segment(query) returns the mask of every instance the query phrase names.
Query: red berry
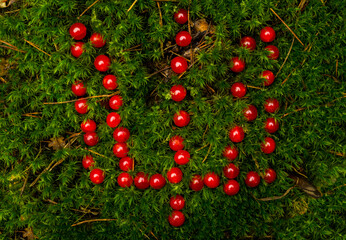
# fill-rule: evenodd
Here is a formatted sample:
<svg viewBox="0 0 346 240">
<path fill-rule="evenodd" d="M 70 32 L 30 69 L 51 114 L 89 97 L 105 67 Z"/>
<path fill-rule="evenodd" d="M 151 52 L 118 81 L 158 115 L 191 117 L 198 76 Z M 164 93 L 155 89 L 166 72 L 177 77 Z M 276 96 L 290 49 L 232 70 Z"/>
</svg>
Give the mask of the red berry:
<svg viewBox="0 0 346 240">
<path fill-rule="evenodd" d="M 192 38 L 190 34 L 188 34 L 190 33 L 186 31 L 182 31 L 180 32 L 176 35 L 176 36 L 175 40 L 177 45 L 183 47 L 188 46 L 191 42 Z"/>
<path fill-rule="evenodd" d="M 84 120 L 81 124 L 81 127 L 82 131 L 86 133 L 87 132 L 94 132 L 96 129 L 96 124 L 93 120 L 89 119 L 85 121 Z"/>
<path fill-rule="evenodd" d="M 123 188 L 130 187 L 132 185 L 133 181 L 133 180 L 130 174 L 125 172 L 121 173 L 120 173 L 117 179 L 119 186 Z"/>
<path fill-rule="evenodd" d="M 174 161 L 178 164 L 180 165 L 184 165 L 188 163 L 190 159 L 190 155 L 188 151 L 184 150 L 181 150 L 177 151 L 174 157 Z"/>
<path fill-rule="evenodd" d="M 260 33 L 260 37 L 263 42 L 271 42 L 275 39 L 276 35 L 276 34 L 273 28 L 269 27 L 266 27 L 262 29 Z"/>
<path fill-rule="evenodd" d="M 78 58 L 82 55 L 83 51 L 83 47 L 84 43 L 82 42 L 77 42 L 73 44 L 70 49 L 71 50 L 71 54 L 75 57 Z"/>
<path fill-rule="evenodd" d="M 239 126 L 236 126 L 232 128 L 229 133 L 229 137 L 232 142 L 237 142 L 237 143 L 242 141 L 244 138 L 244 133 L 243 128 Z"/>
<path fill-rule="evenodd" d="M 259 185 L 260 183 L 260 177 L 258 173 L 253 171 L 252 171 L 248 172 L 248 173 L 246 177 L 245 182 L 248 187 L 255 187 Z"/>
<path fill-rule="evenodd" d="M 183 175 L 182 171 L 178 168 L 176 167 L 174 167 L 170 169 L 167 173 L 167 178 L 169 182 L 174 184 L 179 183 L 182 179 Z"/>
<path fill-rule="evenodd" d="M 78 82 L 78 81 L 74 83 L 71 88 L 73 93 L 77 96 L 84 96 L 86 93 L 86 88 L 83 83 L 84 82 Z"/>
<path fill-rule="evenodd" d="M 118 86 L 116 77 L 113 75 L 106 75 L 103 79 L 103 86 L 108 90 L 113 90 L 117 88 L 117 86 Z"/>
<path fill-rule="evenodd" d="M 276 119 L 272 118 L 267 118 L 267 119 L 265 123 L 265 130 L 269 133 L 275 133 L 279 128 L 279 123 Z"/>
<path fill-rule="evenodd" d="M 271 45 L 267 45 L 269 46 L 265 47 L 265 50 L 269 51 L 268 58 L 274 60 L 278 59 L 279 55 L 279 49 L 275 46 Z"/>
<path fill-rule="evenodd" d="M 94 63 L 95 68 L 99 71 L 104 72 L 108 70 L 110 66 L 110 61 L 109 57 L 108 57 L 104 55 L 100 55 L 96 57 Z"/>
<path fill-rule="evenodd" d="M 180 9 L 178 12 L 174 13 L 174 19 L 177 23 L 182 24 L 186 23 L 188 20 L 188 12 L 184 9 Z"/>
<path fill-rule="evenodd" d="M 88 168 L 93 167 L 95 162 L 94 161 L 92 156 L 91 155 L 87 155 L 83 157 L 82 164 L 85 169 L 90 169 Z"/>
<path fill-rule="evenodd" d="M 134 185 L 139 189 L 144 189 L 148 188 L 150 184 L 149 185 L 149 180 L 148 175 L 142 172 L 138 172 L 136 175 L 136 177 L 134 179 Z"/>
<path fill-rule="evenodd" d="M 186 71 L 188 66 L 187 63 L 186 59 L 182 57 L 178 57 L 180 56 L 173 58 L 171 62 L 171 67 L 174 72 L 179 74 L 184 72 Z"/>
<path fill-rule="evenodd" d="M 199 175 L 194 175 L 191 180 L 189 185 L 192 190 L 196 191 L 200 191 L 203 187 L 204 185 L 202 177 Z"/>
<path fill-rule="evenodd" d="M 234 72 L 238 72 L 236 73 L 243 71 L 245 67 L 245 62 L 238 57 L 235 57 L 231 59 L 232 65 L 231 70 Z"/>
<path fill-rule="evenodd" d="M 186 94 L 186 89 L 181 85 L 176 85 L 172 87 L 170 91 L 172 99 L 173 100 L 177 102 L 181 101 L 185 98 Z"/>
<path fill-rule="evenodd" d="M 77 40 L 81 40 L 82 39 L 86 36 L 87 30 L 84 24 L 80 23 L 75 23 L 70 27 L 69 32 L 73 39 Z"/>
<path fill-rule="evenodd" d="M 101 34 L 97 33 L 93 33 L 90 38 L 90 40 L 93 46 L 99 48 L 103 47 L 105 44 L 106 43 Z"/>
<path fill-rule="evenodd" d="M 175 196 L 170 198 L 170 206 L 175 210 L 179 210 L 183 209 L 185 205 L 185 201 L 184 199 L 181 195 L 177 195 Z"/>
<path fill-rule="evenodd" d="M 170 216 L 168 218 L 169 223 L 174 227 L 178 227 L 184 224 L 185 220 L 185 217 L 183 213 L 179 211 L 174 210 Z"/>
<path fill-rule="evenodd" d="M 250 50 L 254 50 L 256 47 L 256 42 L 254 38 L 247 36 L 246 36 L 242 38 L 240 42 L 240 46 L 244 47 Z"/>
<path fill-rule="evenodd" d="M 126 157 L 129 151 L 129 150 L 126 143 L 116 143 L 113 147 L 113 152 L 116 157 L 121 158 Z"/>
<path fill-rule="evenodd" d="M 232 161 L 236 159 L 238 155 L 239 152 L 238 151 L 236 147 L 234 146 L 228 146 L 224 149 L 223 154 L 223 156 L 227 158 L 227 159 Z"/>
<path fill-rule="evenodd" d="M 113 135 L 114 140 L 116 140 L 118 142 L 123 143 L 121 142 L 126 142 L 129 138 L 130 137 L 130 133 L 128 129 L 123 127 L 119 127 L 114 130 Z"/>
<path fill-rule="evenodd" d="M 228 165 L 223 168 L 223 170 L 225 177 L 229 178 L 230 179 L 236 178 L 239 174 L 239 168 L 232 163 L 229 163 Z"/>
<path fill-rule="evenodd" d="M 236 195 L 239 191 L 240 187 L 238 182 L 234 180 L 230 180 L 225 184 L 224 185 L 223 189 L 226 194 L 231 196 Z"/>
<path fill-rule="evenodd" d="M 258 113 L 256 107 L 252 105 L 248 105 L 248 107 L 244 109 L 243 113 L 245 117 L 248 121 L 252 121 L 256 119 L 258 115 Z"/>
<path fill-rule="evenodd" d="M 213 172 L 209 173 L 207 173 L 204 177 L 203 181 L 206 186 L 210 188 L 214 188 L 218 187 L 220 183 L 220 179 L 218 175 Z"/>
<path fill-rule="evenodd" d="M 89 177 L 90 175 L 90 179 L 93 183 L 97 184 L 101 184 L 104 180 L 105 175 L 103 170 L 96 168 L 91 171 Z"/>
<path fill-rule="evenodd" d="M 166 181 L 164 177 L 160 174 L 155 174 L 150 177 L 150 186 L 155 189 L 160 189 L 164 187 L 166 183 Z"/>
<path fill-rule="evenodd" d="M 264 140 L 264 142 L 262 142 L 261 147 L 262 152 L 266 153 L 264 154 L 269 154 L 273 152 L 274 152 L 276 145 L 275 141 L 271 138 L 270 137 L 266 137 Z"/>
<path fill-rule="evenodd" d="M 121 96 L 117 95 L 113 96 L 112 96 L 109 102 L 109 105 L 112 109 L 117 110 L 123 105 L 123 101 Z"/>
<path fill-rule="evenodd" d="M 180 136 L 174 136 L 170 139 L 169 144 L 170 148 L 174 151 L 178 151 L 183 149 L 184 147 L 184 139 Z"/>
<path fill-rule="evenodd" d="M 83 99 L 85 100 L 79 100 L 75 102 L 75 108 L 78 113 L 83 114 L 84 114 L 88 112 L 88 107 L 87 100 Z"/>
<path fill-rule="evenodd" d="M 266 111 L 270 113 L 274 113 L 274 112 L 278 111 L 279 107 L 279 103 L 277 99 L 274 99 L 270 98 L 266 100 L 264 106 Z"/>
<path fill-rule="evenodd" d="M 271 85 L 274 81 L 275 77 L 273 73 L 274 72 L 268 71 L 270 70 L 266 70 L 262 72 L 262 78 L 266 79 L 264 81 L 264 85 L 267 86 Z"/>
<path fill-rule="evenodd" d="M 275 170 L 274 170 L 270 168 L 269 168 L 265 170 L 265 174 L 264 178 L 265 182 L 269 184 L 275 181 L 276 177 L 276 173 Z"/>
<path fill-rule="evenodd" d="M 134 160 L 132 158 L 128 157 L 123 157 L 125 158 L 121 158 L 119 162 L 119 166 L 122 171 L 129 171 L 133 170 L 134 166 Z"/>
<path fill-rule="evenodd" d="M 84 134 L 84 140 L 85 144 L 87 144 L 89 146 L 94 146 L 98 143 L 99 139 L 97 133 L 95 132 L 88 132 Z"/>
<path fill-rule="evenodd" d="M 174 122 L 176 126 L 181 127 L 187 126 L 189 124 L 190 120 L 190 116 L 186 111 L 180 110 L 179 113 L 175 113 L 173 119 Z"/>
<path fill-rule="evenodd" d="M 121 118 L 119 114 L 115 112 L 112 112 L 108 114 L 106 121 L 108 126 L 112 127 L 110 128 L 114 128 L 116 127 L 120 124 L 121 120 Z"/>
<path fill-rule="evenodd" d="M 240 82 L 238 82 L 234 83 L 231 87 L 231 92 L 234 97 L 241 98 L 244 96 L 245 96 L 246 92 L 246 88 L 244 84 Z"/>
</svg>

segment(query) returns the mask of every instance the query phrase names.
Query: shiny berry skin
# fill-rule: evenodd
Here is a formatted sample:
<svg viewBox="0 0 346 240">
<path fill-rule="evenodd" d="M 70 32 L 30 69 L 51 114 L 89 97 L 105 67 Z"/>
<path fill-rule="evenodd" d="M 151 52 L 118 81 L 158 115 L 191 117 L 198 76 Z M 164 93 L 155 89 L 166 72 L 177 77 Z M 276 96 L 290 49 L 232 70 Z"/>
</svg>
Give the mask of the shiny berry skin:
<svg viewBox="0 0 346 240">
<path fill-rule="evenodd" d="M 126 143 L 116 143 L 113 147 L 113 152 L 116 157 L 121 158 L 126 157 L 129 151 L 128 147 Z"/>
<path fill-rule="evenodd" d="M 186 59 L 182 57 L 176 56 L 178 57 L 173 58 L 171 61 L 171 67 L 174 72 L 179 74 L 184 72 L 186 71 L 188 66 L 187 63 Z"/>
<path fill-rule="evenodd" d="M 113 137 L 115 141 L 120 142 L 120 143 L 125 142 L 129 139 L 130 135 L 130 133 L 128 129 L 123 127 L 119 127 L 115 129 L 113 133 Z"/>
<path fill-rule="evenodd" d="M 232 71 L 237 73 L 243 71 L 245 67 L 245 62 L 239 58 L 237 57 L 235 57 L 231 59 L 231 61 L 232 67 L 230 68 Z"/>
<path fill-rule="evenodd" d="M 275 170 L 274 170 L 270 168 L 269 168 L 265 170 L 265 174 L 264 178 L 265 182 L 269 184 L 275 181 L 276 177 L 276 173 Z"/>
<path fill-rule="evenodd" d="M 87 100 L 83 99 L 85 100 L 79 100 L 75 102 L 75 108 L 78 113 L 83 114 L 84 114 L 88 112 L 88 107 Z"/>
<path fill-rule="evenodd" d="M 191 180 L 189 185 L 192 190 L 196 191 L 200 191 L 204 186 L 203 180 L 201 176 L 199 175 L 194 175 Z"/>
<path fill-rule="evenodd" d="M 94 65 L 97 70 L 101 72 L 104 72 L 108 70 L 110 66 L 110 61 L 109 57 L 108 57 L 104 55 L 100 55 L 95 58 Z"/>
<path fill-rule="evenodd" d="M 227 179 L 232 179 L 237 177 L 239 174 L 239 168 L 232 163 L 230 163 L 224 167 L 223 170 L 225 177 L 229 178 Z"/>
<path fill-rule="evenodd" d="M 119 114 L 115 112 L 112 112 L 108 114 L 106 121 L 108 126 L 112 127 L 110 128 L 114 128 L 116 127 L 120 124 L 121 120 L 121 118 Z"/>
<path fill-rule="evenodd" d="M 117 179 L 119 186 L 123 188 L 130 187 L 132 185 L 133 181 L 132 177 L 129 173 L 123 172 L 124 173 L 120 173 Z"/>
<path fill-rule="evenodd" d="M 80 40 L 84 38 L 86 36 L 87 30 L 84 24 L 80 23 L 75 23 L 70 27 L 69 32 L 72 38 L 76 40 Z"/>
<path fill-rule="evenodd" d="M 74 84 L 73 82 L 71 89 L 73 93 L 77 96 L 84 96 L 86 93 L 86 88 L 83 83 L 84 82 L 75 82 Z"/>
<path fill-rule="evenodd" d="M 191 42 L 192 38 L 190 34 L 188 34 L 190 33 L 186 31 L 183 31 L 179 32 L 176 36 L 175 40 L 177 45 L 183 47 L 184 47 L 188 46 Z"/>
<path fill-rule="evenodd" d="M 268 58 L 274 60 L 278 59 L 279 55 L 279 50 L 276 46 L 272 45 L 267 45 L 269 46 L 265 47 L 265 50 L 269 51 Z"/>
<path fill-rule="evenodd" d="M 184 150 L 181 150 L 177 151 L 174 157 L 174 161 L 178 164 L 180 165 L 184 165 L 188 163 L 190 159 L 190 155 L 188 151 Z"/>
<path fill-rule="evenodd" d="M 136 177 L 134 179 L 134 185 L 139 189 L 145 189 L 149 187 L 150 183 L 149 184 L 149 179 L 148 175 L 142 172 L 138 172 L 136 175 Z"/>
<path fill-rule="evenodd" d="M 119 160 L 119 166 L 121 170 L 126 172 L 127 171 L 131 171 L 134 167 L 134 160 L 132 158 L 128 157 L 124 157 Z"/>
<path fill-rule="evenodd" d="M 174 210 L 170 216 L 168 218 L 169 223 L 174 227 L 178 227 L 184 224 L 185 220 L 185 217 L 183 213 L 179 211 Z"/>
<path fill-rule="evenodd" d="M 238 182 L 234 180 L 230 180 L 225 184 L 224 185 L 223 189 L 226 194 L 231 196 L 236 195 L 239 191 L 240 187 Z"/>
<path fill-rule="evenodd" d="M 247 36 L 246 36 L 242 38 L 240 42 L 240 46 L 244 47 L 250 50 L 255 50 L 256 46 L 256 42 L 254 38 Z"/>
<path fill-rule="evenodd" d="M 169 182 L 174 184 L 179 183 L 182 179 L 183 175 L 182 171 L 178 168 L 176 167 L 174 167 L 170 169 L 167 173 L 167 178 Z"/>
<path fill-rule="evenodd" d="M 94 146 L 98 143 L 99 139 L 97 133 L 93 132 L 88 132 L 86 133 L 85 133 L 83 138 L 86 145 L 87 144 L 89 146 Z"/>
<path fill-rule="evenodd" d="M 274 152 L 275 148 L 276 148 L 276 144 L 274 140 L 272 138 L 268 137 L 267 136 L 264 140 L 264 141 L 261 145 L 261 149 L 265 154 L 269 154 L 273 152 Z"/>
<path fill-rule="evenodd" d="M 108 90 L 113 90 L 117 88 L 117 86 L 118 86 L 116 77 L 113 75 L 106 75 L 103 79 L 103 86 Z"/>
<path fill-rule="evenodd" d="M 177 195 L 170 198 L 170 206 L 175 210 L 179 210 L 183 209 L 185 205 L 185 201 L 183 197 L 181 195 Z"/>
<path fill-rule="evenodd" d="M 117 95 L 113 96 L 112 96 L 109 102 L 110 109 L 111 108 L 115 110 L 117 110 L 123 105 L 123 101 L 121 96 Z"/>
<path fill-rule="evenodd" d="M 170 91 L 171 96 L 173 101 L 179 102 L 183 100 L 185 97 L 187 93 L 185 88 L 181 85 L 176 85 L 172 87 Z"/>
<path fill-rule="evenodd" d="M 248 187 L 255 187 L 259 185 L 260 183 L 260 177 L 258 173 L 253 171 L 252 171 L 248 172 L 248 173 L 246 177 L 245 182 Z"/>
<path fill-rule="evenodd" d="M 105 175 L 103 170 L 96 168 L 91 171 L 89 176 L 91 181 L 96 184 L 101 184 L 104 180 Z"/>
<path fill-rule="evenodd" d="M 100 48 L 104 46 L 105 44 L 106 43 L 101 34 L 97 33 L 93 33 L 90 38 L 90 40 L 93 46 L 97 48 Z"/>
<path fill-rule="evenodd" d="M 276 99 L 275 99 L 270 98 L 266 100 L 264 106 L 266 111 L 270 113 L 274 113 L 274 112 L 278 111 L 279 107 L 279 101 Z"/>
<path fill-rule="evenodd" d="M 93 167 L 95 162 L 94 161 L 92 156 L 91 155 L 87 155 L 83 157 L 82 164 L 85 169 L 90 169 L 88 168 Z"/>
<path fill-rule="evenodd" d="M 258 112 L 256 107 L 252 105 L 248 105 L 248 107 L 244 109 L 243 113 L 245 118 L 249 121 L 252 121 L 256 119 L 258 115 Z"/>
<path fill-rule="evenodd" d="M 206 186 L 210 188 L 214 188 L 218 187 L 220 183 L 220 179 L 218 175 L 213 172 L 209 173 L 207 173 L 204 177 L 203 181 Z"/>
<path fill-rule="evenodd" d="M 174 136 L 170 139 L 169 144 L 170 148 L 174 151 L 178 151 L 183 149 L 184 147 L 184 139 L 180 136 Z"/>
<path fill-rule="evenodd" d="M 279 123 L 276 119 L 272 118 L 267 118 L 267 119 L 265 123 L 265 130 L 269 133 L 275 133 L 279 128 Z"/>
<path fill-rule="evenodd" d="M 190 121 L 190 116 L 186 111 L 180 110 L 179 113 L 175 113 L 173 119 L 175 125 L 179 127 L 183 127 L 188 125 Z"/>
<path fill-rule="evenodd" d="M 273 73 L 274 72 L 268 71 L 270 70 L 267 70 L 263 71 L 261 76 L 265 79 L 264 81 L 264 85 L 267 86 L 271 85 L 274 81 L 275 77 Z"/>
<path fill-rule="evenodd" d="M 82 42 L 77 42 L 73 44 L 70 49 L 71 53 L 74 57 L 78 58 L 82 55 L 83 51 L 83 47 L 84 43 Z"/>
<path fill-rule="evenodd" d="M 234 97 L 241 98 L 245 96 L 247 90 L 244 84 L 240 82 L 238 82 L 234 83 L 231 87 L 231 92 Z"/>
<path fill-rule="evenodd" d="M 244 138 L 244 133 L 243 128 L 239 126 L 236 126 L 232 128 L 229 133 L 229 137 L 232 142 L 237 142 L 235 143 L 241 142 Z"/>
<path fill-rule="evenodd" d="M 159 189 L 163 188 L 165 186 L 166 182 L 165 178 L 160 174 L 155 174 L 150 177 L 150 186 L 153 188 L 158 190 Z"/>
<path fill-rule="evenodd" d="M 270 42 L 274 41 L 274 40 L 276 36 L 276 34 L 273 28 L 270 27 L 266 27 L 262 29 L 260 33 L 260 37 L 263 42 Z"/>
<path fill-rule="evenodd" d="M 185 24 L 188 20 L 188 12 L 184 9 L 180 9 L 178 12 L 174 13 L 174 19 L 177 23 L 181 24 Z"/>
<path fill-rule="evenodd" d="M 84 120 L 81 124 L 81 127 L 82 131 L 86 133 L 87 132 L 94 132 L 96 129 L 96 124 L 93 120 L 89 119 L 85 121 Z"/>
<path fill-rule="evenodd" d="M 238 151 L 236 147 L 235 146 L 231 147 L 233 146 L 229 146 L 225 147 L 225 148 L 223 152 L 223 156 L 227 158 L 228 160 L 232 161 L 236 159 L 238 155 L 239 152 Z"/>
</svg>

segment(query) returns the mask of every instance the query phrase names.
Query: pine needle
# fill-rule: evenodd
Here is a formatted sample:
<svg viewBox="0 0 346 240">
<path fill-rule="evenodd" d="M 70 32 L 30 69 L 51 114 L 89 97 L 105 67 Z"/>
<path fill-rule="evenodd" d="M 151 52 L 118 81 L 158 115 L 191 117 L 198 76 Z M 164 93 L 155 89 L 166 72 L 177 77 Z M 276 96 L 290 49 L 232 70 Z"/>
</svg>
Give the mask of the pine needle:
<svg viewBox="0 0 346 240">
<path fill-rule="evenodd" d="M 79 14 L 81 15 L 76 19 L 80 19 L 80 17 L 84 15 L 88 10 L 98 2 L 101 0 L 97 0 L 86 9 L 81 13 L 83 14 Z"/>
<path fill-rule="evenodd" d="M 127 11 L 128 12 L 132 9 L 138 0 L 135 0 L 132 4 Z"/>
<path fill-rule="evenodd" d="M 304 45 L 301 41 L 297 36 L 291 29 L 280 17 L 271 7 L 270 9 L 279 19 L 288 29 L 294 36 L 301 44 L 303 47 Z"/>
<path fill-rule="evenodd" d="M 293 46 L 294 42 L 294 38 L 293 38 L 291 46 L 289 50 L 283 63 L 276 74 L 275 77 L 276 78 L 280 72 L 287 60 L 289 56 Z"/>
<path fill-rule="evenodd" d="M 71 100 L 59 102 L 46 102 L 42 104 L 48 105 L 61 104 L 75 102 L 79 100 L 83 100 L 95 98 L 107 97 L 111 97 L 112 96 L 120 93 L 120 91 L 116 91 L 118 92 L 115 92 L 111 94 L 107 95 L 103 95 L 93 96 L 82 98 Z"/>
<path fill-rule="evenodd" d="M 23 40 L 38 50 L 51 57 L 52 56 L 38 47 L 38 46 L 31 42 L 25 39 Z"/>
<path fill-rule="evenodd" d="M 289 188 L 284 194 L 280 196 L 276 196 L 263 198 L 257 199 L 259 198 L 254 197 L 256 200 L 261 201 L 268 201 L 277 200 L 282 198 L 286 196 L 292 189 L 296 187 L 297 186 L 293 186 Z"/>
<path fill-rule="evenodd" d="M 86 220 L 81 222 L 75 223 L 77 224 L 72 224 L 71 227 L 77 226 L 85 223 L 95 222 L 99 222 L 114 221 L 118 219 L 89 219 L 91 220 Z"/>
</svg>

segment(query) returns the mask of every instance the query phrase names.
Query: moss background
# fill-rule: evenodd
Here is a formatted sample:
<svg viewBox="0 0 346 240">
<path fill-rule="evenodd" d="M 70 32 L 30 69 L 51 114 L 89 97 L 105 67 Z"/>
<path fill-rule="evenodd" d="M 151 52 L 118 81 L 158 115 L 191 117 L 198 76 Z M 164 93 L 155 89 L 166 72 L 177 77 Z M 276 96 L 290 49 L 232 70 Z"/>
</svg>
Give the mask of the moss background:
<svg viewBox="0 0 346 240">
<path fill-rule="evenodd" d="M 22 0 L 0 10 L 0 200 L 0 239 L 95 239 L 342 239 L 345 235 L 345 114 L 344 49 L 345 43 L 344 0 L 290 1 L 255 1 L 203 0 L 165 1 L 139 0 L 129 12 L 132 0 L 99 1 L 77 19 L 95 1 L 55 0 Z M 135 173 L 140 171 L 165 174 L 175 164 L 168 143 L 170 137 L 178 134 L 185 138 L 186 146 L 192 157 L 190 163 L 181 167 L 184 175 L 182 182 L 176 185 L 168 184 L 159 191 L 152 189 L 141 191 L 135 188 L 121 189 L 115 181 L 119 174 L 118 159 L 112 154 L 112 129 L 104 122 L 109 110 L 102 106 L 107 97 L 89 99 L 89 112 L 85 115 L 76 114 L 73 103 L 47 105 L 43 103 L 67 101 L 76 99 L 69 87 L 76 80 L 82 80 L 88 84 L 87 96 L 107 95 L 113 93 L 102 86 L 103 73 L 98 72 L 93 65 L 94 58 L 103 52 L 112 58 L 110 73 L 116 75 L 124 105 L 119 111 L 123 126 L 131 130 L 130 154 L 135 160 Z M 191 23 L 204 17 L 214 28 L 214 33 L 207 34 L 202 40 L 205 46 L 194 54 L 192 67 L 181 77 L 166 71 L 153 75 L 157 71 L 166 67 L 174 55 L 170 52 L 176 33 L 189 27 L 174 22 L 173 13 L 181 8 L 189 9 Z M 228 162 L 221 154 L 225 146 L 232 144 L 228 137 L 228 131 L 235 124 L 243 126 L 246 134 L 244 141 L 237 145 L 241 155 L 234 161 L 240 168 L 240 192 L 232 197 L 225 195 L 221 187 L 194 192 L 187 188 L 192 175 L 214 171 L 221 176 L 221 183 L 227 182 L 221 170 Z M 105 36 L 107 43 L 102 49 L 95 49 L 86 41 L 84 54 L 78 60 L 69 53 L 73 41 L 68 32 L 70 26 L 77 21 L 85 23 L 89 33 L 98 32 Z M 278 143 L 274 154 L 266 155 L 260 151 L 260 142 L 268 135 L 263 128 L 263 122 L 270 115 L 263 110 L 263 101 L 269 97 L 277 98 L 281 105 L 279 112 L 272 114 L 280 123 L 280 130 L 271 136 Z M 314 199 L 296 186 L 282 199 L 264 202 L 254 199 L 281 195 L 296 183 L 288 176 L 293 173 L 305 175 L 324 196 Z M 170 213 L 169 198 L 176 194 L 182 194 L 187 202 L 183 212 L 186 217 L 185 225 L 178 228 L 171 227 L 166 219 Z M 277 181 L 269 185 L 263 182 L 254 190 L 245 186 L 244 179 L 248 170 L 263 173 L 268 166 L 274 168 L 278 175 Z M 259 40 L 259 31 L 266 26 L 272 26 L 278 35 L 273 43 L 280 49 L 280 59 L 273 61 L 266 57 L 265 44 Z M 93 151 L 96 166 L 106 171 L 104 184 L 95 185 L 90 182 L 88 172 L 81 165 L 82 156 L 90 153 L 87 149 Z M 86 149 L 79 125 L 86 118 L 94 119 L 98 123 L 99 144 Z M 172 102 L 168 92 L 173 84 L 183 84 L 188 90 L 188 97 L 181 103 Z M 172 120 L 173 114 L 182 108 L 192 114 L 190 124 L 183 128 L 175 128 Z M 231 85 L 238 80 L 250 86 L 245 99 L 235 101 L 229 91 Z M 246 68 L 240 75 L 230 72 L 230 59 L 238 55 L 246 60 Z M 254 104 L 260 113 L 253 123 L 246 122 L 241 111 L 248 104 Z M 264 88 L 258 76 L 264 69 L 272 70 L 277 76 L 273 85 Z M 257 47 L 254 53 L 239 47 L 240 38 L 247 35 L 256 38 Z M 270 8 L 277 13 L 302 41 L 302 45 L 273 13 Z M 86 223 L 76 226 L 71 225 L 89 219 L 117 219 L 112 221 Z M 198 43 L 196 37 L 193 41 L 194 48 Z M 197 31 L 191 26 L 193 35 Z"/>
</svg>

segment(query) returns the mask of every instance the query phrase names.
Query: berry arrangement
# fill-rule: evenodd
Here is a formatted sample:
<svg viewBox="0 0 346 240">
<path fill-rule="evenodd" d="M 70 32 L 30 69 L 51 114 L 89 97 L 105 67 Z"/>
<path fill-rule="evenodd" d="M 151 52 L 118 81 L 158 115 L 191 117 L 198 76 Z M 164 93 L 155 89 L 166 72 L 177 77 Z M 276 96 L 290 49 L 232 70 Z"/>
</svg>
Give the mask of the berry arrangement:
<svg viewBox="0 0 346 240">
<path fill-rule="evenodd" d="M 129 150 L 127 143 L 130 137 L 130 132 L 127 128 L 119 127 L 122 118 L 117 112 L 123 105 L 123 98 L 119 95 L 113 95 L 108 102 L 109 108 L 116 111 L 110 112 L 105 120 L 108 126 L 114 129 L 113 136 L 115 143 L 113 147 L 113 153 L 119 160 L 119 167 L 123 172 L 118 175 L 117 182 L 120 187 L 127 188 L 134 184 L 137 189 L 142 190 L 150 187 L 156 190 L 162 189 L 166 184 L 166 178 L 170 184 L 177 184 L 183 180 L 183 172 L 179 167 L 190 163 L 191 154 L 185 149 L 184 138 L 178 135 L 171 137 L 169 141 L 169 147 L 175 152 L 174 161 L 178 165 L 168 170 L 165 178 L 162 174 L 157 173 L 150 176 L 143 172 L 138 172 L 133 178 L 129 171 L 134 171 L 134 159 L 128 156 Z M 237 159 L 239 152 L 236 144 L 241 143 L 247 135 L 241 125 L 234 125 L 229 131 L 229 139 L 233 144 L 226 147 L 223 151 L 223 156 L 230 161 Z M 241 190 L 237 179 L 241 169 L 232 162 L 223 167 L 223 174 L 228 179 L 223 186 L 224 193 L 230 196 L 236 195 Z M 202 190 L 204 185 L 212 189 L 217 188 L 221 181 L 220 176 L 213 172 L 209 172 L 203 176 L 197 174 L 192 177 L 189 185 L 190 189 L 197 192 Z M 168 222 L 175 227 L 183 225 L 185 221 L 185 216 L 182 211 L 185 205 L 184 197 L 180 195 L 171 196 L 169 203 L 173 211 L 168 217 Z M 87 29 L 83 23 L 75 23 L 70 28 L 70 34 L 73 39 L 78 41 L 71 46 L 71 54 L 77 58 L 83 56 L 83 47 L 85 43 L 80 41 L 87 35 Z M 248 172 L 245 179 L 245 184 L 251 188 L 257 187 L 261 181 L 261 176 L 268 185 L 276 180 L 276 173 L 274 169 L 269 168 L 262 174 L 252 171 Z M 91 119 L 87 119 L 81 123 L 81 129 L 84 133 L 83 139 L 87 146 L 95 146 L 100 140 L 96 132 L 97 124 Z M 105 173 L 102 169 L 96 168 L 92 155 L 85 155 L 81 163 L 85 169 L 91 170 L 89 176 L 91 181 L 95 184 L 101 184 L 105 178 Z M 183 56 L 175 56 L 170 63 L 171 70 L 176 74 L 182 74 L 189 69 L 187 61 Z M 187 97 L 187 89 L 181 84 L 171 86 L 170 93 L 171 99 L 178 104 Z M 189 125 L 191 118 L 190 114 L 184 110 L 180 110 L 173 115 L 173 122 L 176 127 L 182 128 Z M 94 61 L 94 67 L 100 72 L 105 73 L 109 71 L 111 63 L 110 57 L 104 55 L 98 55 Z M 234 82 L 229 91 L 236 101 L 245 97 L 247 93 L 247 86 L 241 82 Z M 180 31 L 175 38 L 176 45 L 183 48 L 189 46 L 193 39 L 189 31 Z M 240 73 L 247 67 L 244 60 L 237 56 L 230 59 L 230 70 L 235 73 Z M 118 87 L 117 78 L 111 74 L 107 74 L 102 78 L 102 83 L 105 89 L 112 91 Z M 276 35 L 274 29 L 270 27 L 265 27 L 260 32 L 260 39 L 266 43 L 274 42 Z M 87 85 L 81 81 L 76 81 L 71 88 L 72 92 L 78 97 L 84 97 L 87 93 Z M 260 146 L 263 153 L 270 154 L 275 151 L 276 143 L 271 137 L 266 137 Z M 246 120 L 250 122 L 255 121 L 258 115 L 257 107 L 250 104 L 242 112 Z M 263 103 L 264 110 L 269 113 L 275 113 L 280 109 L 278 100 L 270 98 Z M 256 40 L 248 35 L 240 39 L 240 46 L 253 52 L 256 48 Z M 276 119 L 269 117 L 265 123 L 264 130 L 272 135 L 279 129 L 279 124 Z M 90 38 L 91 45 L 96 48 L 101 48 L 105 46 L 106 42 L 102 35 L 98 33 L 93 33 Z M 263 81 L 263 85 L 267 87 L 274 83 L 275 75 L 269 70 L 264 70 L 260 77 Z M 174 14 L 174 19 L 178 24 L 183 25 L 188 21 L 188 11 L 181 9 Z M 80 114 L 86 114 L 88 110 L 88 103 L 86 99 L 82 98 L 75 102 L 75 109 Z M 279 51 L 274 45 L 268 45 L 265 49 L 268 53 L 267 58 L 272 59 L 278 59 Z"/>
</svg>

